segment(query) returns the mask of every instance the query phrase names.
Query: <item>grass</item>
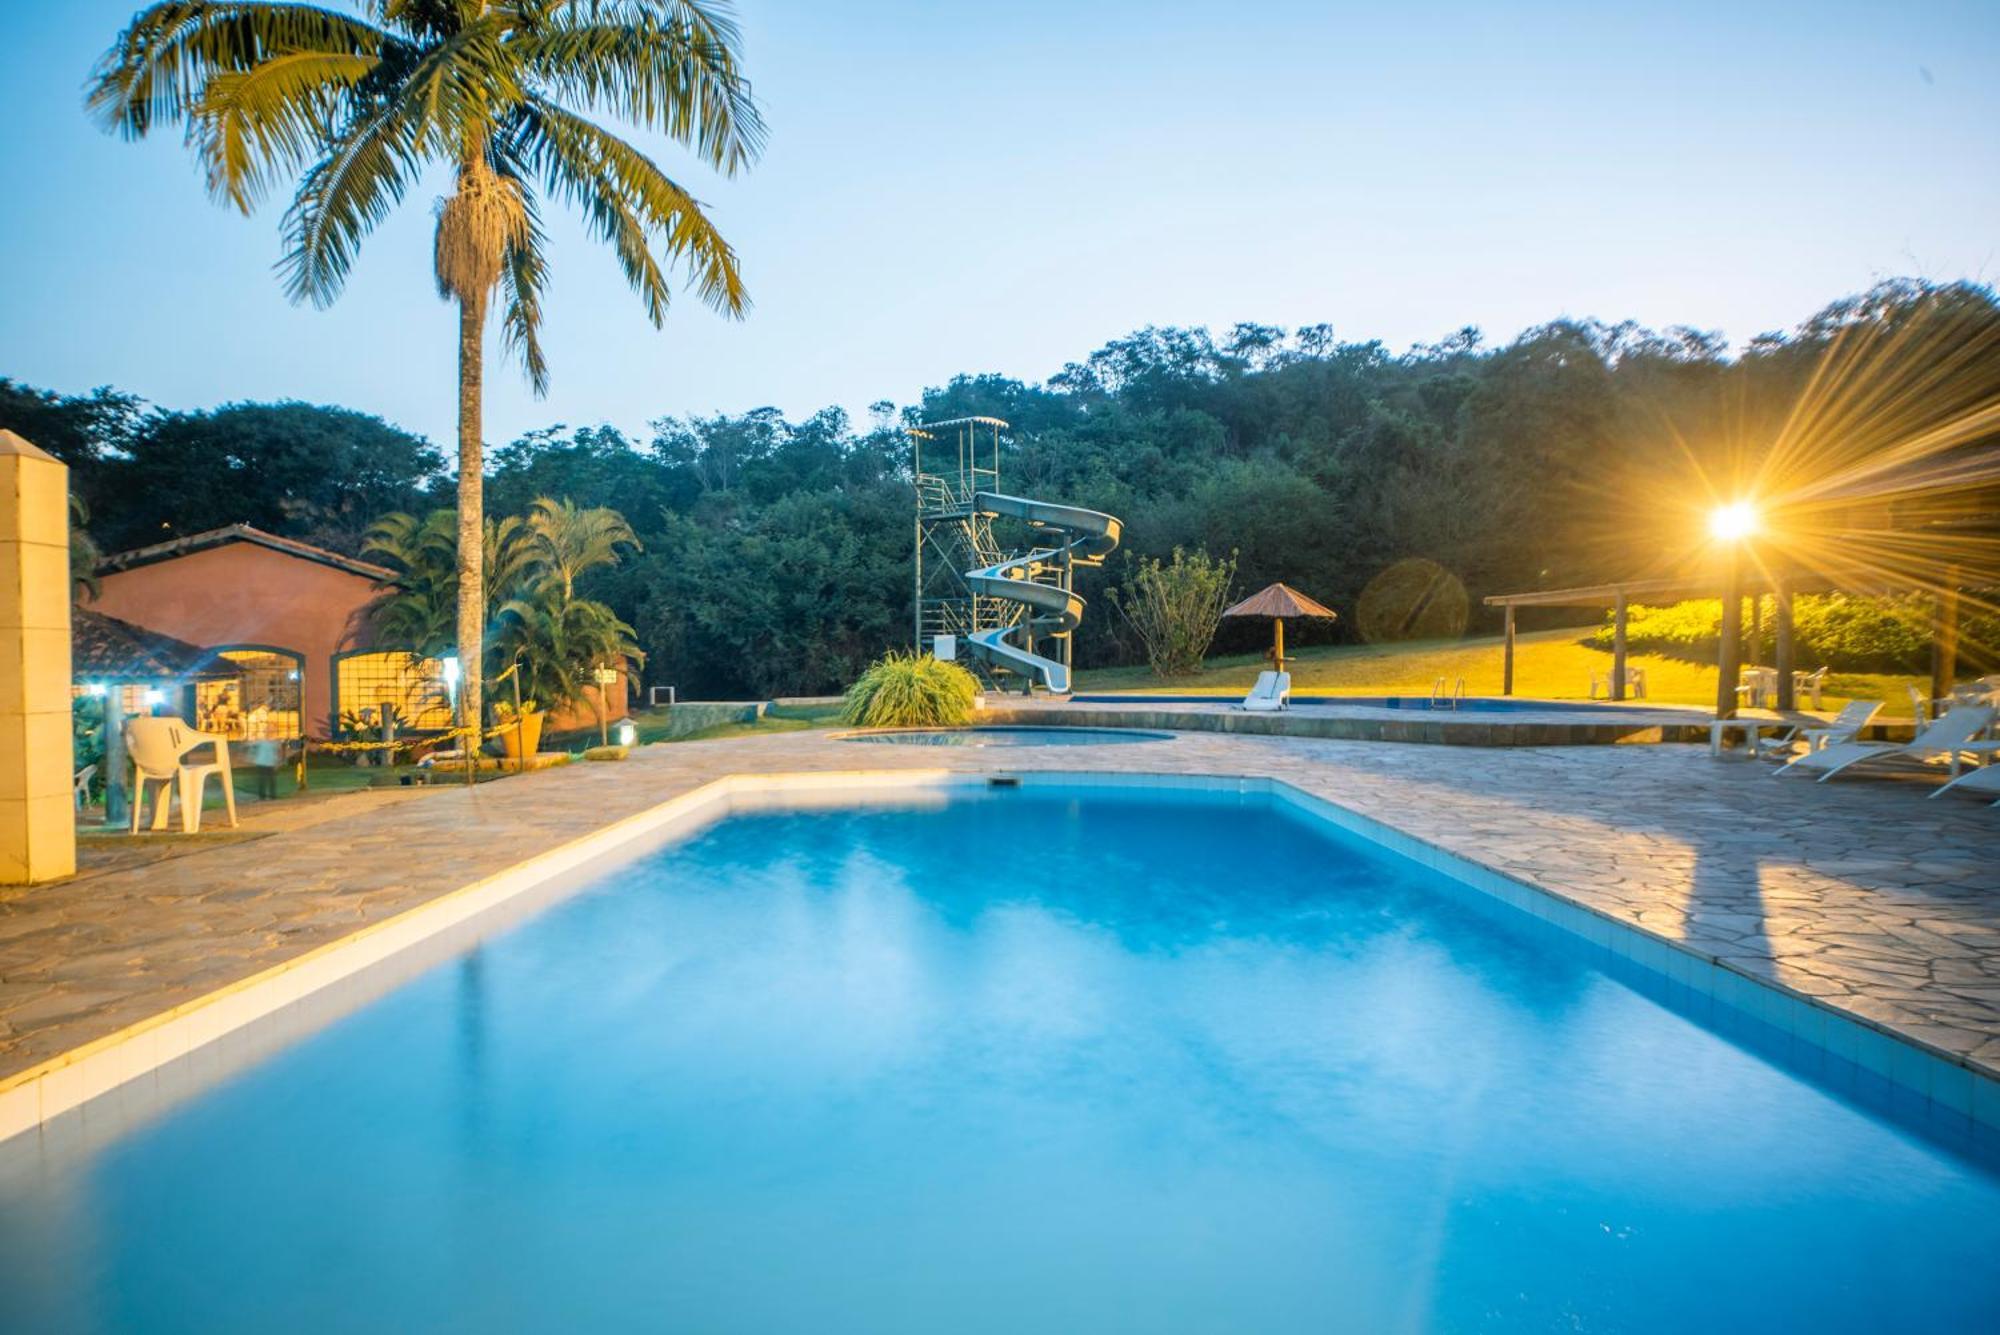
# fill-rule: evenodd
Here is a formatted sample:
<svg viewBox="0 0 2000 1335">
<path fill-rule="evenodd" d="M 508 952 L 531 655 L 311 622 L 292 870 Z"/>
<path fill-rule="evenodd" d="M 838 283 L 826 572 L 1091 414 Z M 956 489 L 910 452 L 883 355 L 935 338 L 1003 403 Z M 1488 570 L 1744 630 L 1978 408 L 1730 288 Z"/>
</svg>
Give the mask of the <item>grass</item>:
<svg viewBox="0 0 2000 1335">
<path fill-rule="evenodd" d="M 1308 648 L 1289 656 L 1295 692 L 1318 694 L 1429 694 L 1440 677 L 1451 690 L 1462 677 L 1467 696 L 1496 696 L 1501 693 L 1503 661 L 1501 638 Z M 1551 699 L 1587 699 L 1592 672 L 1609 676 L 1612 654 L 1579 643 L 1587 627 L 1525 633 L 1517 637 L 1515 696 Z M 1078 691 L 1167 691 L 1192 694 L 1241 695 L 1269 663 L 1259 654 L 1210 659 L 1199 677 L 1162 682 L 1145 667 L 1092 670 L 1078 673 Z M 1646 669 L 1650 701 L 1712 707 L 1716 696 L 1716 668 L 1650 654 L 1631 654 L 1628 664 Z M 1926 689 L 1928 682 L 1915 676 L 1830 673 L 1824 694 L 1828 708 L 1836 708 L 1848 698 L 1884 699 L 1884 716 L 1910 717 L 1906 684 Z"/>
<path fill-rule="evenodd" d="M 677 729 L 672 710 L 666 709 L 641 711 L 632 716 L 638 728 L 638 744 L 711 740 L 803 731 L 834 726 L 839 722 L 840 705 L 836 702 L 821 704 L 770 705 L 761 718 L 745 721 L 726 721 L 690 729 Z"/>
</svg>

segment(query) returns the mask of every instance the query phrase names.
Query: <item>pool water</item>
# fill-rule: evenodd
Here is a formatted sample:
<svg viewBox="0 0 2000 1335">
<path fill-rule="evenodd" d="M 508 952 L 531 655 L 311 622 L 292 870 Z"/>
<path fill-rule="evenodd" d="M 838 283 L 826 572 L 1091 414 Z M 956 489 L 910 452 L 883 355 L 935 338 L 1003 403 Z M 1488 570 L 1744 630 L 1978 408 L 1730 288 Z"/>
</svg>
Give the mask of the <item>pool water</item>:
<svg viewBox="0 0 2000 1335">
<path fill-rule="evenodd" d="M 739 816 L 648 857 L 94 1152 L 49 1156 L 0 1181 L 0 1328 L 8 1331 L 1369 1332 L 1390 1331 L 1991 1330 L 2000 1299 L 2000 1177 L 1904 1127 L 1813 1086 L 1595 970 L 1585 949 L 1466 905 L 1415 864 L 1263 806 L 1029 788 L 902 807 Z"/>
<path fill-rule="evenodd" d="M 977 747 L 1011 747 L 1121 744 L 1173 740 L 1171 732 L 1116 728 L 1006 726 L 991 726 L 957 729 L 923 729 L 859 732 L 846 735 L 840 740 L 884 744 Z"/>
</svg>

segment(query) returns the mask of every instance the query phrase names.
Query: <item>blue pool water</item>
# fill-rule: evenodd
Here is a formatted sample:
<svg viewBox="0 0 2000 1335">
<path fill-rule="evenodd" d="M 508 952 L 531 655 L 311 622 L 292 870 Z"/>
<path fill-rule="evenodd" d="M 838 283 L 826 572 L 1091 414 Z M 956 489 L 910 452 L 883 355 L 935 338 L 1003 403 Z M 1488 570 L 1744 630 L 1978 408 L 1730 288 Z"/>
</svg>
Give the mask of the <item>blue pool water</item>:
<svg viewBox="0 0 2000 1335">
<path fill-rule="evenodd" d="M 739 816 L 636 864 L 93 1152 L 50 1156 L 0 1178 L 0 1331 L 562 1331 L 775 1332 L 1990 1331 L 2000 1297 L 2000 1178 L 1903 1126 L 1844 1102 L 1597 971 L 1584 949 L 1469 907 L 1416 866 L 1263 807 L 1070 795 L 1028 788 L 933 807 Z"/>
</svg>

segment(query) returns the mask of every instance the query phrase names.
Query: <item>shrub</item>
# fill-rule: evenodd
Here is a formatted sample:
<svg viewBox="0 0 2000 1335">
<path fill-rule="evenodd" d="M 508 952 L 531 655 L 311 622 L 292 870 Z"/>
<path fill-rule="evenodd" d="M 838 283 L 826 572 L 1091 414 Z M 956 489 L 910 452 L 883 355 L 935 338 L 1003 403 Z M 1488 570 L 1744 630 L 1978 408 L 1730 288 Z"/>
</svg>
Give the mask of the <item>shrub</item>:
<svg viewBox="0 0 2000 1335">
<path fill-rule="evenodd" d="M 1794 601 L 1795 659 L 1801 667 L 1822 665 L 1848 672 L 1921 672 L 1928 667 L 1930 651 L 1929 604 L 1924 596 L 1875 597 L 1831 594 L 1797 596 Z M 1633 651 L 1652 652 L 1686 660 L 1710 663 L 1716 662 L 1720 634 L 1721 600 L 1690 600 L 1667 606 L 1632 605 L 1628 615 L 1628 642 Z M 1982 644 L 1989 631 L 1985 618 L 1970 615 L 1962 628 L 1965 640 Z M 1770 603 L 1766 600 L 1761 655 L 1768 658 L 1773 631 Z M 1608 623 L 1592 632 L 1586 642 L 1609 650 L 1613 631 Z"/>
<path fill-rule="evenodd" d="M 1123 589 L 1111 590 L 1111 601 L 1141 640 L 1154 674 L 1160 677 L 1180 677 L 1198 673 L 1226 606 L 1236 564 L 1234 557 L 1224 560 L 1210 558 L 1205 551 L 1186 552 L 1176 546 L 1168 563 L 1155 558 L 1138 560 Z"/>
<path fill-rule="evenodd" d="M 891 653 L 871 665 L 845 694 L 840 718 L 850 725 L 870 727 L 960 726 L 969 721 L 978 692 L 977 682 L 969 672 L 953 663 L 943 662 L 930 655 Z"/>
</svg>

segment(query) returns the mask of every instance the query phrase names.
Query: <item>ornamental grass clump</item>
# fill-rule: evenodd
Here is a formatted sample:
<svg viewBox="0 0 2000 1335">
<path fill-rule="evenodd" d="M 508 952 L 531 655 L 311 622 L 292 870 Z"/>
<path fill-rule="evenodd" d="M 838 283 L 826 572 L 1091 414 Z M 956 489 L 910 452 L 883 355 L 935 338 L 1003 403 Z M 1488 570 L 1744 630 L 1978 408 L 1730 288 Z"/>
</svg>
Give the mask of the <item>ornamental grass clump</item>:
<svg viewBox="0 0 2000 1335">
<path fill-rule="evenodd" d="M 963 668 L 928 655 L 891 653 L 870 666 L 845 694 L 841 716 L 846 724 L 872 727 L 961 726 L 970 720 L 979 688 L 974 677 Z"/>
</svg>

